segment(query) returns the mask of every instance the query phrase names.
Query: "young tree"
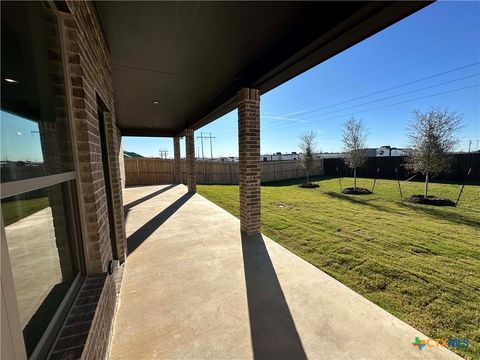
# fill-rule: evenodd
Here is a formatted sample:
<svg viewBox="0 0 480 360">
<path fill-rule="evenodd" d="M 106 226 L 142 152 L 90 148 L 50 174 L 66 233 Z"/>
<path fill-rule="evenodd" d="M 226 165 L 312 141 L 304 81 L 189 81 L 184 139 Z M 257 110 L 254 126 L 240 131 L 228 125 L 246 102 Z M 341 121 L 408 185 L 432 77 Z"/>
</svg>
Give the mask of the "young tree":
<svg viewBox="0 0 480 360">
<path fill-rule="evenodd" d="M 307 185 L 309 182 L 310 175 L 315 165 L 314 153 L 316 152 L 316 141 L 317 134 L 312 131 L 301 134 L 299 147 L 300 147 L 302 151 L 302 155 L 300 158 L 300 165 L 305 169 L 307 177 Z"/>
<path fill-rule="evenodd" d="M 410 122 L 407 135 L 409 139 L 409 144 L 412 149 L 406 161 L 406 167 L 410 170 L 422 173 L 425 177 L 424 199 L 428 197 L 428 188 L 430 177 L 440 172 L 448 170 L 450 165 L 450 160 L 448 153 L 452 151 L 458 142 L 458 132 L 461 127 L 462 115 L 455 112 L 451 112 L 433 107 L 430 111 L 423 112 L 415 110 L 413 113 L 415 118 Z"/>
<path fill-rule="evenodd" d="M 367 158 L 365 149 L 366 145 L 366 129 L 364 123 L 352 117 L 344 123 L 343 128 L 343 138 L 342 138 L 346 154 L 345 160 L 347 165 L 348 166 L 353 169 L 354 179 L 354 190 L 357 190 L 356 177 L 357 168 L 363 165 Z"/>
</svg>

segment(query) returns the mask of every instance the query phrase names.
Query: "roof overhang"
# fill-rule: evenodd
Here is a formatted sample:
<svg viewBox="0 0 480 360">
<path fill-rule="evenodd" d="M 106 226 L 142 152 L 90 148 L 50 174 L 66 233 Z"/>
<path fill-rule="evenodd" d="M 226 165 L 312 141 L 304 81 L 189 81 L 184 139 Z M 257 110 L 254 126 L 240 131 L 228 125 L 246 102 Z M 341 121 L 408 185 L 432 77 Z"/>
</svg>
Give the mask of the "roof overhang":
<svg viewBox="0 0 480 360">
<path fill-rule="evenodd" d="M 180 136 L 186 128 L 199 128 L 236 108 L 236 94 L 243 87 L 257 88 L 263 94 L 272 89 L 428 5 L 427 1 L 359 2 L 121 2 L 97 2 L 96 6 L 109 45 L 115 97 L 116 119 L 123 135 L 148 136 Z"/>
</svg>

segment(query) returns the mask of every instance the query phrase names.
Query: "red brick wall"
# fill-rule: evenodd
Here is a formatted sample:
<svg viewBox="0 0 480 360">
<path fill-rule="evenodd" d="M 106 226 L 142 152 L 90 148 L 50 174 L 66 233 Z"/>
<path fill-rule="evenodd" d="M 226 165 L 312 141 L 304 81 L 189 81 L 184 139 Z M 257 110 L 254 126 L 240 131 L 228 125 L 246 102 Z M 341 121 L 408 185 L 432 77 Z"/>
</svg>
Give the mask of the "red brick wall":
<svg viewBox="0 0 480 360">
<path fill-rule="evenodd" d="M 61 39 L 65 50 L 67 94 L 73 126 L 74 150 L 79 187 L 79 208 L 81 215 L 86 269 L 88 276 L 79 296 L 67 319 L 56 343 L 51 358 L 67 358 L 102 359 L 107 357 L 116 303 L 116 285 L 115 277 L 107 273 L 109 263 L 112 258 L 112 253 L 105 182 L 103 172 L 97 98 L 101 99 L 104 116 L 114 212 L 113 217 L 117 242 L 115 246 L 121 262 L 125 260 L 126 243 L 119 159 L 119 136 L 114 114 L 113 86 L 111 76 L 109 52 L 92 2 L 67 1 L 71 14 L 60 14 Z"/>
<path fill-rule="evenodd" d="M 113 90 L 108 50 L 92 2 L 73 1 L 67 2 L 72 14 L 63 16 L 64 34 L 64 41 L 68 63 L 74 133 L 81 186 L 80 191 L 81 209 L 83 213 L 86 266 L 88 273 L 105 272 L 112 255 L 103 169 L 100 141 L 97 95 L 106 107 L 105 117 L 110 166 L 110 173 L 112 181 L 115 228 L 119 260 L 124 261 L 125 238 L 122 197 L 118 156 L 118 139 L 114 115 Z"/>
<path fill-rule="evenodd" d="M 113 324 L 112 320 L 115 312 L 115 302 L 110 300 L 115 298 L 116 294 L 116 290 L 114 277 L 105 273 L 101 273 L 94 275 L 88 276 L 83 285 L 77 298 L 68 315 L 64 325 L 57 339 L 49 356 L 49 360 L 70 359 L 88 359 L 97 360 L 106 358 Z"/>
<path fill-rule="evenodd" d="M 238 93 L 238 128 L 239 146 L 240 212 L 241 230 L 247 234 L 254 234 L 258 232 L 260 228 L 260 169 L 260 99 L 258 90 L 245 88 Z"/>
<path fill-rule="evenodd" d="M 188 191 L 192 193 L 196 192 L 196 167 L 195 156 L 194 133 L 194 129 L 186 129 L 185 132 L 186 152 L 187 174 L 187 181 Z"/>
<path fill-rule="evenodd" d="M 174 148 L 174 183 L 180 183 L 181 181 L 181 165 L 180 160 L 181 162 L 180 147 L 180 139 L 179 137 L 175 137 L 173 138 Z"/>
</svg>

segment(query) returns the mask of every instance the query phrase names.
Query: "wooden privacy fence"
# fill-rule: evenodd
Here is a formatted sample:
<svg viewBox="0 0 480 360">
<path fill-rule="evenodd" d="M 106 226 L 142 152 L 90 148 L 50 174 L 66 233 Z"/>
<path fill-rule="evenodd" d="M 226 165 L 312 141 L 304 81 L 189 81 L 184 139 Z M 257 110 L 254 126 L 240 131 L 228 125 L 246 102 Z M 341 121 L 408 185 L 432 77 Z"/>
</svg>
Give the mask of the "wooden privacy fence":
<svg viewBox="0 0 480 360">
<path fill-rule="evenodd" d="M 151 158 L 125 158 L 125 174 L 126 186 L 145 185 L 170 184 L 174 182 L 174 171 L 173 160 L 169 159 Z M 239 163 L 196 160 L 196 178 L 198 184 L 239 184 Z M 300 178 L 305 176 L 305 172 L 299 165 L 298 161 L 275 161 L 271 162 L 261 162 L 261 181 L 265 182 L 289 179 Z M 323 175 L 323 160 L 318 160 L 312 173 L 311 176 L 319 175 Z M 186 184 L 186 162 L 183 158 L 181 161 L 181 168 L 180 181 Z"/>
</svg>

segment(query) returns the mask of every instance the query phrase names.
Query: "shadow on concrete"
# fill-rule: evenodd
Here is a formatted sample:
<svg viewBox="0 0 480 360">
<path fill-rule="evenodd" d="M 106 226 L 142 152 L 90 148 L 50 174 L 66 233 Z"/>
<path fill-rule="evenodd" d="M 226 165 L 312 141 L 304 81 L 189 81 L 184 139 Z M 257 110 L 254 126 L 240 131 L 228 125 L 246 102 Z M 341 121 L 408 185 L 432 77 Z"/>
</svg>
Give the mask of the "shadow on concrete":
<svg viewBox="0 0 480 360">
<path fill-rule="evenodd" d="M 128 254 L 130 254 L 134 251 L 157 229 L 194 195 L 193 193 L 186 193 L 142 226 L 136 231 L 127 238 L 127 244 Z"/>
<path fill-rule="evenodd" d="M 242 234 L 242 247 L 247 294 L 250 323 L 252 346 L 255 359 L 307 359 L 291 314 L 261 234 L 249 236 Z"/>
<path fill-rule="evenodd" d="M 149 194 L 143 197 L 124 205 L 124 210 L 125 216 L 126 218 L 130 209 L 150 199 L 167 191 L 177 186 L 179 184 L 172 184 L 170 185 L 165 187 L 159 190 Z"/>
</svg>

